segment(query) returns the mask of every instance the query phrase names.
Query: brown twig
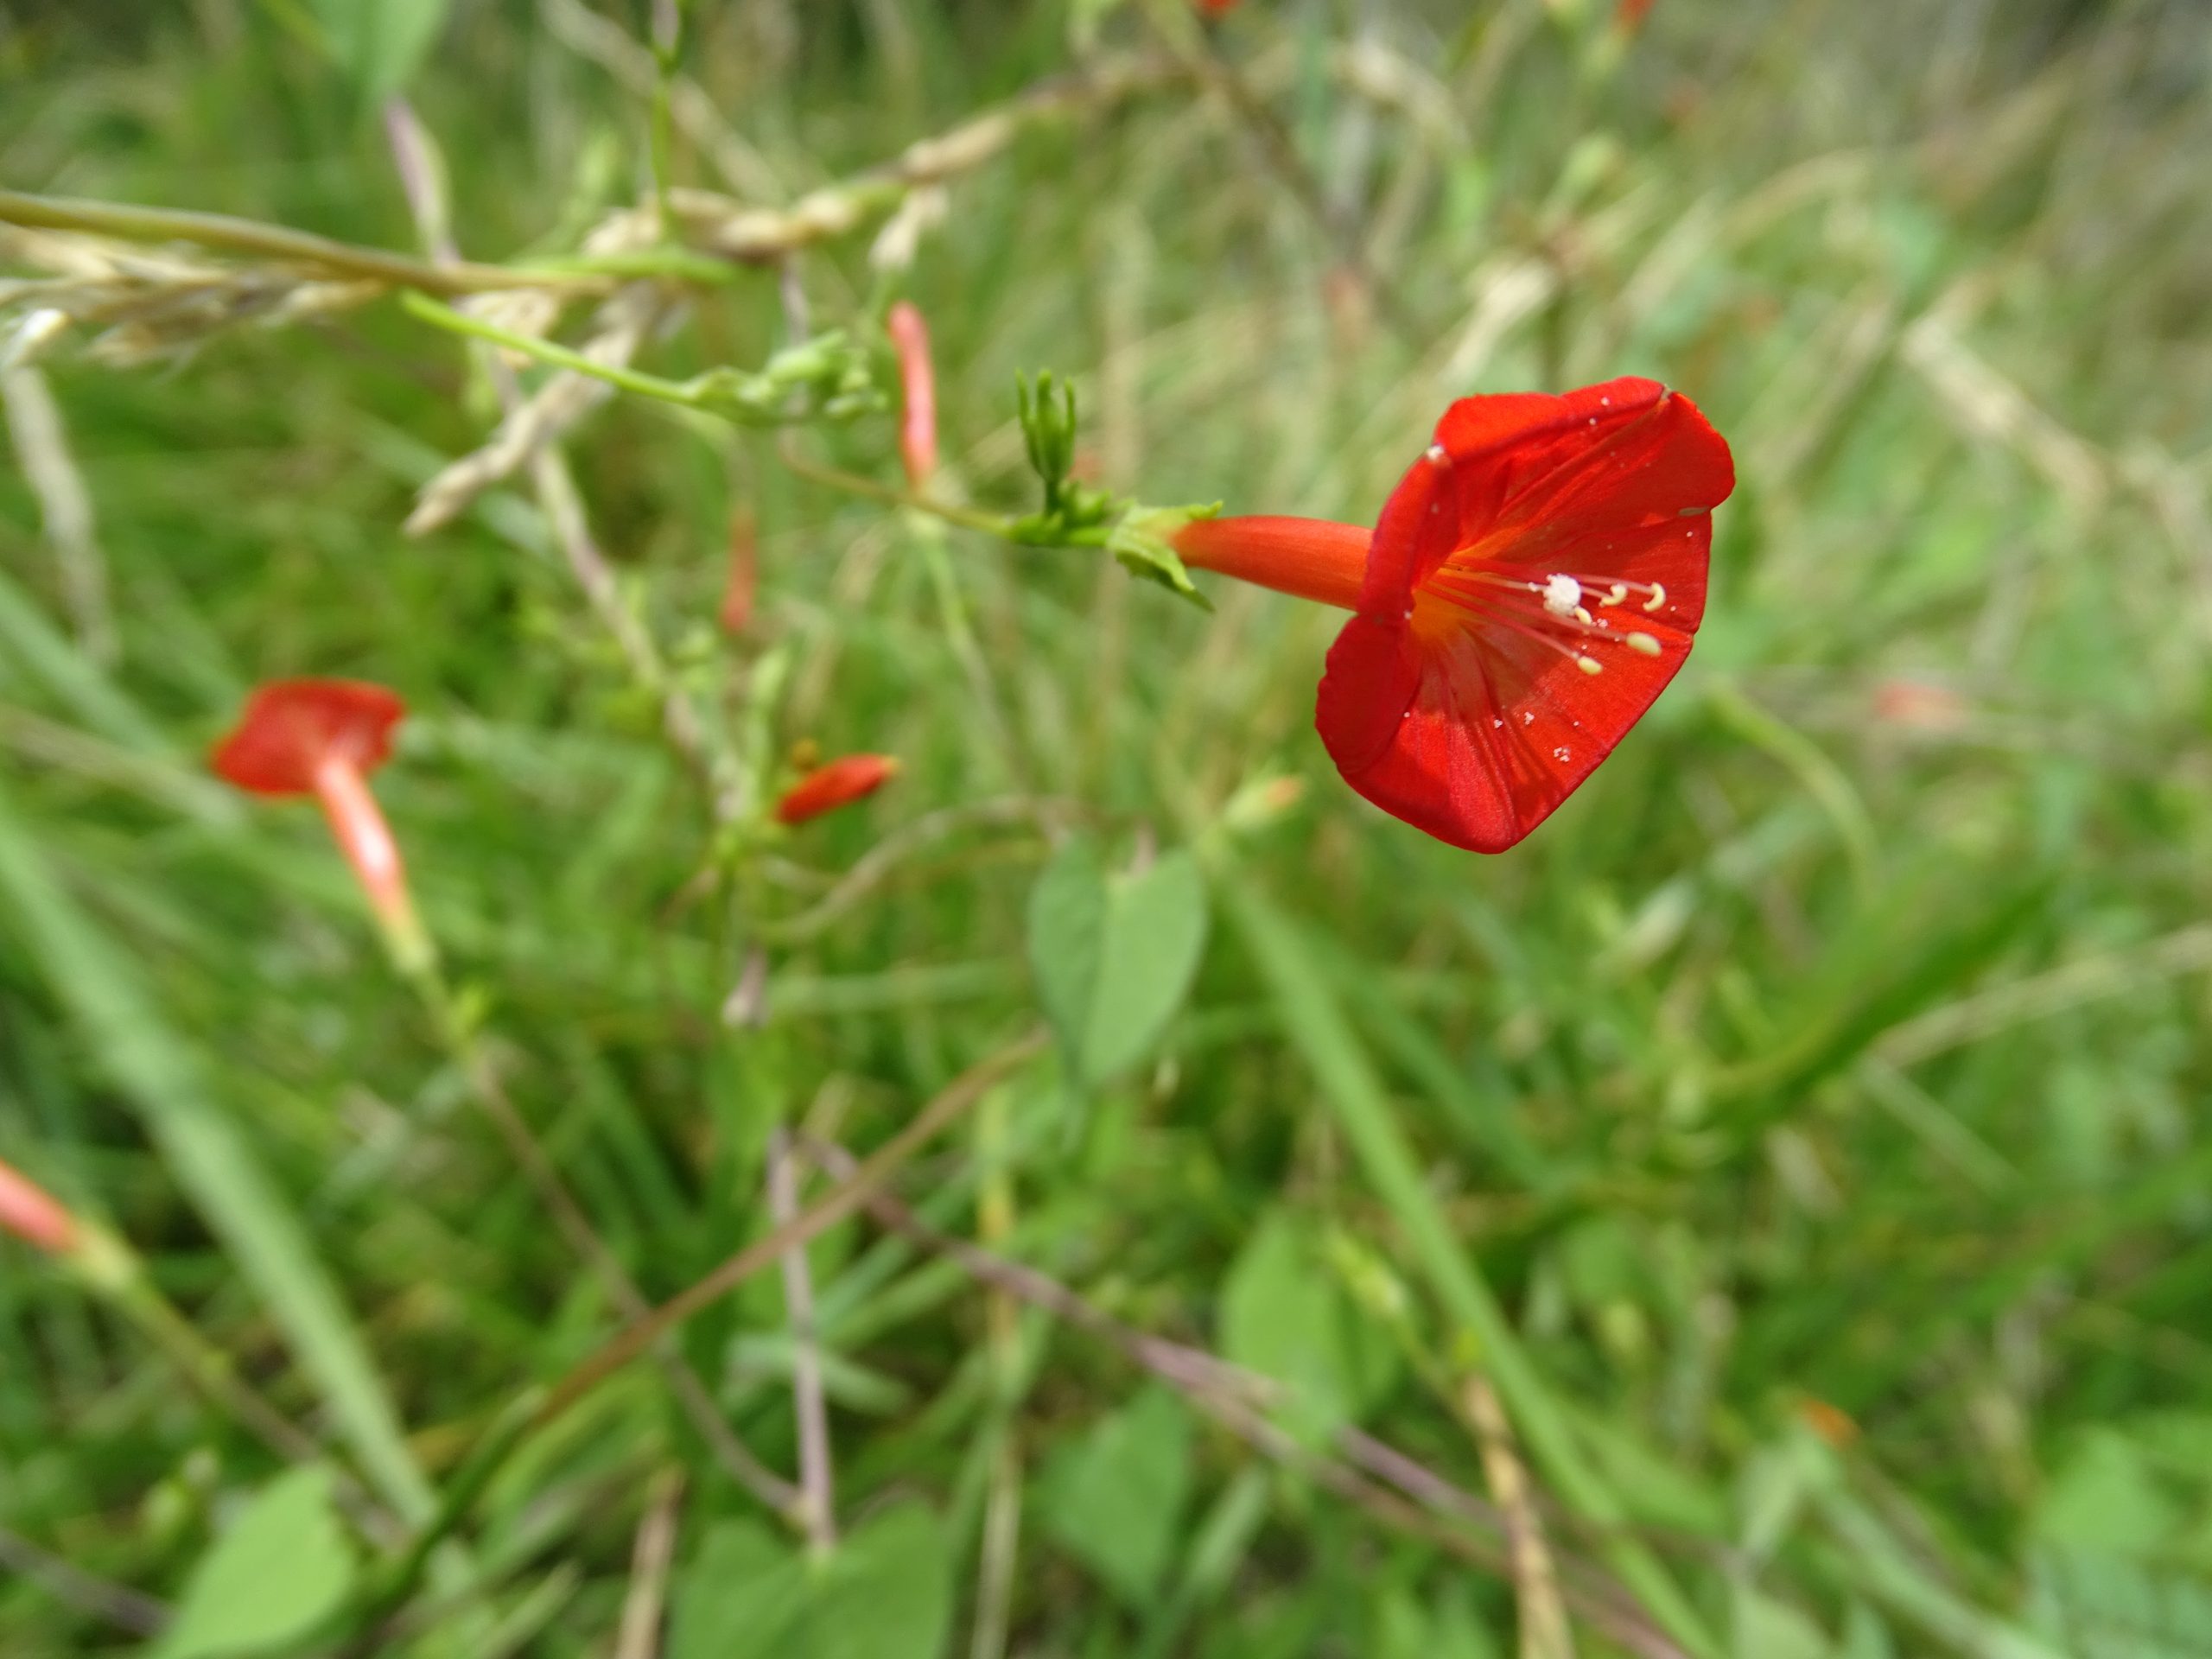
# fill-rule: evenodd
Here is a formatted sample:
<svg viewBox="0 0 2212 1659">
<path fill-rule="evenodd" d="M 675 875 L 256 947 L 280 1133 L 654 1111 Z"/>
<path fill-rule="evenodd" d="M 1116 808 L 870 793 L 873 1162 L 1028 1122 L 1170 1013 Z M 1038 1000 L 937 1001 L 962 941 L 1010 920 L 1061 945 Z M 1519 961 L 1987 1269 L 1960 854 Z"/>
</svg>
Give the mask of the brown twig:
<svg viewBox="0 0 2212 1659">
<path fill-rule="evenodd" d="M 57 1599 L 137 1636 L 149 1637 L 161 1631 L 169 1623 L 170 1609 L 164 1604 L 130 1588 L 98 1577 L 48 1552 L 4 1527 L 0 1527 L 0 1567 L 41 1586 Z"/>
<path fill-rule="evenodd" d="M 1471 1372 L 1462 1381 L 1456 1402 L 1475 1435 L 1491 1493 L 1506 1519 L 1517 1603 L 1520 1659 L 1573 1659 L 1573 1643 L 1560 1598 L 1558 1580 L 1526 1471 L 1514 1446 L 1509 1421 L 1494 1389 L 1482 1376 Z"/>
<path fill-rule="evenodd" d="M 683 1480 L 680 1469 L 664 1469 L 651 1483 L 646 1505 L 633 1542 L 632 1570 L 611 1659 L 653 1659 L 659 1650 L 659 1634 L 675 1546 Z"/>
</svg>

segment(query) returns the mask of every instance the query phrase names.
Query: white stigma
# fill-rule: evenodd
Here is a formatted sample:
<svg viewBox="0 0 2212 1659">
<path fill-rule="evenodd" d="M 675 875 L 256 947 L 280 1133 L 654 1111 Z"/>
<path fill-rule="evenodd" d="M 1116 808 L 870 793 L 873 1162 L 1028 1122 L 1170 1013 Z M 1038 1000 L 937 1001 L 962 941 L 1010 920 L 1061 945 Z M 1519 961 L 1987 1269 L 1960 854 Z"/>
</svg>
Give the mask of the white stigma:
<svg viewBox="0 0 2212 1659">
<path fill-rule="evenodd" d="M 1541 592 L 1542 603 L 1546 611 L 1555 616 L 1572 618 L 1581 607 L 1582 587 L 1575 577 L 1564 574 L 1554 574 L 1546 578 Z"/>
</svg>

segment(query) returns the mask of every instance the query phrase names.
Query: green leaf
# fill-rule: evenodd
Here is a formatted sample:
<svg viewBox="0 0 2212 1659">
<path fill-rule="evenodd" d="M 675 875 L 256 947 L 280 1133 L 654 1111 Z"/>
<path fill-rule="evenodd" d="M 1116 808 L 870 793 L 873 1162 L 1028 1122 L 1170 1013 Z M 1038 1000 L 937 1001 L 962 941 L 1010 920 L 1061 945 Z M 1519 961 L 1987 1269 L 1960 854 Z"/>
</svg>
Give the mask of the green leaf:
<svg viewBox="0 0 2212 1659">
<path fill-rule="evenodd" d="M 1292 1426 L 1314 1445 L 1374 1402 L 1395 1378 L 1396 1353 L 1383 1333 L 1363 1319 L 1337 1284 L 1318 1241 L 1286 1212 L 1276 1211 L 1262 1220 L 1230 1268 L 1222 1291 L 1220 1338 L 1225 1358 L 1284 1382 L 1297 1391 Z"/>
<path fill-rule="evenodd" d="M 1084 1086 L 1096 1085 L 1144 1059 L 1186 994 L 1201 958 L 1207 930 L 1206 897 L 1197 864 L 1186 851 L 1166 853 L 1141 871 L 1109 875 L 1094 843 L 1075 837 L 1049 863 L 1032 893 L 1028 919 L 1029 953 L 1040 1000 L 1063 1046 L 1072 1074 Z"/>
<path fill-rule="evenodd" d="M 377 104 L 403 89 L 428 54 L 443 27 L 450 0 L 315 0 L 315 8 L 331 58 L 367 100 Z"/>
<path fill-rule="evenodd" d="M 1733 1659 L 1827 1659 L 1833 1649 L 1827 1639 L 1815 1624 L 1797 1608 L 1766 1595 L 1747 1582 L 1738 1581 L 1732 1585 L 1731 1606 Z"/>
<path fill-rule="evenodd" d="M 2152 1556 L 2180 1529 L 2183 1516 L 2136 1443 L 2113 1429 L 2099 1427 L 2086 1433 L 2040 1496 L 2031 1521 L 2034 1535 L 2044 1543 L 2115 1555 Z"/>
<path fill-rule="evenodd" d="M 1043 1520 L 1052 1535 L 1134 1609 L 1148 1609 L 1160 1590 L 1175 1549 L 1190 1478 L 1190 1424 L 1185 1408 L 1173 1394 L 1155 1387 L 1139 1395 L 1129 1406 L 1098 1422 L 1079 1443 L 1064 1448 L 1047 1467 L 1043 1482 Z"/>
<path fill-rule="evenodd" d="M 175 1619 L 153 1649 L 156 1659 L 219 1659 L 284 1651 L 299 1643 L 340 1607 L 352 1587 L 356 1560 L 332 1505 L 330 1473 L 317 1465 L 291 1469 L 265 1487 L 194 1567 L 178 1604 Z"/>
<path fill-rule="evenodd" d="M 1106 548 L 1133 575 L 1165 588 L 1211 613 L 1212 603 L 1192 582 L 1185 564 L 1171 543 L 1175 532 L 1193 519 L 1214 518 L 1220 511 L 1219 502 L 1206 505 L 1172 509 L 1156 509 L 1133 505 L 1125 512 L 1109 533 Z"/>
<path fill-rule="evenodd" d="M 754 1520 L 717 1523 L 678 1580 L 672 1601 L 668 1659 L 937 1659 L 945 1649 L 952 1609 L 951 1562 L 944 1522 L 925 1505 L 906 1502 L 876 1513 L 824 1558 L 812 1559 Z"/>
<path fill-rule="evenodd" d="M 1361 1040 L 1300 928 L 1253 884 L 1230 874 L 1223 882 L 1228 910 L 1275 1004 L 1286 1037 L 1304 1059 L 1376 1192 L 1392 1212 L 1413 1256 L 1464 1340 L 1471 1340 L 1534 1460 L 1567 1504 L 1613 1535 L 1604 1551 L 1615 1572 L 1668 1630 L 1695 1652 L 1716 1650 L 1701 1619 L 1655 1554 L 1621 1526 L 1628 1510 L 1575 1440 L 1560 1397 L 1534 1363 L 1423 1174 L 1424 1167 Z"/>
</svg>

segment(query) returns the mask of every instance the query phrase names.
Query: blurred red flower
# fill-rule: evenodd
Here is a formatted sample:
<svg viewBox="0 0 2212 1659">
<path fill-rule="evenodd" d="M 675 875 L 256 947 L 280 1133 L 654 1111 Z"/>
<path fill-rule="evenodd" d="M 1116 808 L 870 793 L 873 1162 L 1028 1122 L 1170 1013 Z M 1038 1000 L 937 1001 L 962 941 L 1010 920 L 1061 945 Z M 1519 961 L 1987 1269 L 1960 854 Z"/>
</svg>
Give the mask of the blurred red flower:
<svg viewBox="0 0 2212 1659">
<path fill-rule="evenodd" d="M 923 491 L 938 467 L 938 449 L 933 368 L 927 327 L 918 308 L 903 299 L 892 306 L 886 322 L 897 354 L 902 389 L 901 455 L 910 487 L 918 493 Z"/>
<path fill-rule="evenodd" d="M 277 798 L 313 794 L 319 799 L 342 850 L 352 864 L 397 956 L 406 964 L 427 961 L 429 946 L 410 897 L 396 841 L 365 780 L 389 757 L 392 730 L 405 714 L 398 695 L 375 683 L 342 679 L 297 678 L 269 683 L 255 689 L 234 729 L 218 746 L 211 759 L 215 772 L 247 792 Z"/>
<path fill-rule="evenodd" d="M 0 1231 L 10 1232 L 48 1254 L 62 1255 L 73 1249 L 78 1238 L 78 1224 L 66 1207 L 35 1183 L 0 1160 Z"/>
<path fill-rule="evenodd" d="M 1216 16 L 1225 15 L 1238 3 L 1240 0 L 1195 0 L 1198 10 L 1208 16 Z"/>
<path fill-rule="evenodd" d="M 777 820 L 787 825 L 798 825 L 874 793 L 898 772 L 899 762 L 893 756 L 862 753 L 839 757 L 810 771 L 780 798 L 773 812 Z"/>
<path fill-rule="evenodd" d="M 1463 398 L 1445 412 L 1430 446 L 1396 486 L 1373 531 L 1325 521 L 1261 517 L 1192 521 L 1174 539 L 1185 562 L 1354 611 L 1330 652 L 1318 697 L 1317 726 L 1331 756 L 1354 790 L 1395 816 L 1452 845 L 1491 853 L 1513 846 L 1552 812 L 1612 750 L 1684 663 L 1703 613 L 1713 510 L 1735 481 L 1729 448 L 1689 400 L 1649 379 L 1623 378 L 1557 397 L 1530 393 Z"/>
<path fill-rule="evenodd" d="M 1624 30 L 1632 31 L 1639 28 L 1653 7 L 1656 0 L 1619 0 L 1616 14 L 1617 24 Z"/>
</svg>

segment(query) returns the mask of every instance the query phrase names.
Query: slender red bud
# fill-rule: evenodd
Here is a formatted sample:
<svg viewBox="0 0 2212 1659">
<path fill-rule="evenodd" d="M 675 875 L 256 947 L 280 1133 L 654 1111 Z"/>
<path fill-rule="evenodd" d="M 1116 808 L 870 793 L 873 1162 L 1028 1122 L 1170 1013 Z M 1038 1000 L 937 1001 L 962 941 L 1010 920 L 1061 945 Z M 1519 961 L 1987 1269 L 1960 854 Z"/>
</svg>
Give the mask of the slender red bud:
<svg viewBox="0 0 2212 1659">
<path fill-rule="evenodd" d="M 895 757 L 863 753 L 840 757 L 810 772 L 780 798 L 773 813 L 779 822 L 795 826 L 872 794 L 898 772 L 899 764 Z"/>
<path fill-rule="evenodd" d="M 734 512 L 730 522 L 726 582 L 718 613 L 719 626 L 725 633 L 734 637 L 744 632 L 753 615 L 758 575 L 757 524 L 750 512 Z"/>
<path fill-rule="evenodd" d="M 938 449 L 934 377 L 927 328 L 918 308 L 903 299 L 891 306 L 887 324 L 896 351 L 903 392 L 900 453 L 911 489 L 922 493 L 938 467 Z"/>
<path fill-rule="evenodd" d="M 73 1251 L 79 1240 L 79 1226 L 68 1210 L 40 1186 L 0 1160 L 0 1230 L 10 1232 L 47 1253 L 60 1256 Z"/>
</svg>

